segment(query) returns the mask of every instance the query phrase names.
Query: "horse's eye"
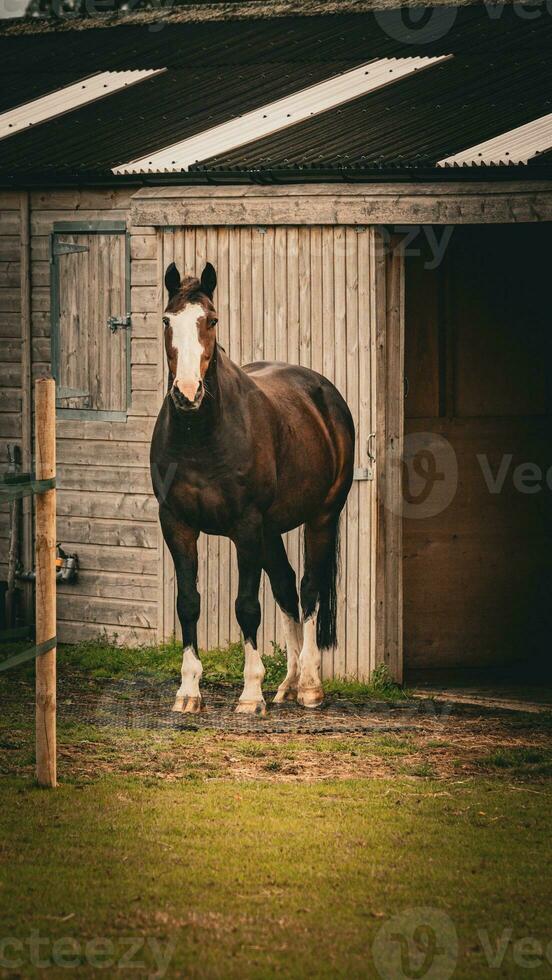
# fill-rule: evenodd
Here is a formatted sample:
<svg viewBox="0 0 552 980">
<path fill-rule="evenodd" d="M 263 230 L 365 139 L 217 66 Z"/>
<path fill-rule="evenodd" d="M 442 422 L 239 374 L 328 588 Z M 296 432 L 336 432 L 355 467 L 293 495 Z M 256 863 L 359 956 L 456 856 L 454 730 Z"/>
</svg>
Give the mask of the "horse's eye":
<svg viewBox="0 0 552 980">
<path fill-rule="evenodd" d="M 214 327 L 218 322 L 218 319 L 216 318 L 211 318 L 210 323 L 210 325 Z"/>
<path fill-rule="evenodd" d="M 162 321 L 165 328 L 166 328 L 169 326 L 170 322 L 169 318 L 164 316 Z"/>
</svg>

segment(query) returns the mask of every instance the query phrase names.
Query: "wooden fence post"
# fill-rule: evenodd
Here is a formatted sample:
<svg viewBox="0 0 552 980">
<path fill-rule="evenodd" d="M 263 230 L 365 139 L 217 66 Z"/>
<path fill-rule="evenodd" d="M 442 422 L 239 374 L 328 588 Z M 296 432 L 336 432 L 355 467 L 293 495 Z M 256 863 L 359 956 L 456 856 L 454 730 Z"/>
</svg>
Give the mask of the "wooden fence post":
<svg viewBox="0 0 552 980">
<path fill-rule="evenodd" d="M 52 489 L 36 496 L 36 641 L 37 646 L 56 636 L 56 490 Z M 36 657 L 36 774 L 39 785 L 55 788 L 57 782 L 56 759 L 56 648 Z M 35 385 L 35 442 L 36 480 L 55 478 L 56 468 L 55 415 L 55 381 L 51 379 L 39 379 Z"/>
</svg>

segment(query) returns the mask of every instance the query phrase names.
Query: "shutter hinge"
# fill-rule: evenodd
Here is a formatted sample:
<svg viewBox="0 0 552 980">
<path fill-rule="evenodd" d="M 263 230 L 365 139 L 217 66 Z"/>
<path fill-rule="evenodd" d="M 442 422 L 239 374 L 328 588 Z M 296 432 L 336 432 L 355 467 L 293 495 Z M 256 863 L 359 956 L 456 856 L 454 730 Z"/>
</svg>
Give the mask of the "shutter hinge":
<svg viewBox="0 0 552 980">
<path fill-rule="evenodd" d="M 89 247 L 86 245 L 55 241 L 53 245 L 53 255 L 55 256 L 89 251 Z"/>
<path fill-rule="evenodd" d="M 107 325 L 111 332 L 114 333 L 119 329 L 126 329 L 130 328 L 131 324 L 131 317 L 129 313 L 125 316 L 110 316 L 107 321 Z"/>
</svg>

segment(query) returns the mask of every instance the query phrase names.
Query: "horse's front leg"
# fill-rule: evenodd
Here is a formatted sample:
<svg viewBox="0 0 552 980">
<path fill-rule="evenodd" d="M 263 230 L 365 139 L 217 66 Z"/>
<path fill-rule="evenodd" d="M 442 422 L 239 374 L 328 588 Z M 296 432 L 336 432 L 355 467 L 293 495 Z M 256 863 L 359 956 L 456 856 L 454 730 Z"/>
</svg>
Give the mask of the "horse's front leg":
<svg viewBox="0 0 552 980">
<path fill-rule="evenodd" d="M 181 684 L 176 695 L 173 711 L 188 713 L 198 713 L 204 707 L 199 685 L 202 674 L 202 665 L 198 656 L 197 635 L 197 624 L 200 612 L 200 597 L 197 588 L 198 561 L 197 548 L 198 533 L 186 525 L 176 521 L 168 510 L 161 508 L 160 515 L 162 530 L 174 562 L 177 581 L 177 610 L 182 629 L 183 645 L 183 655 L 181 673 Z"/>
<path fill-rule="evenodd" d="M 245 652 L 244 677 L 244 687 L 235 712 L 262 715 L 266 715 L 266 705 L 262 691 L 262 683 L 265 671 L 257 646 L 257 634 L 261 618 L 261 610 L 258 596 L 261 572 L 262 550 L 262 531 L 257 522 L 252 522 L 252 526 L 248 526 L 235 539 L 237 551 L 239 578 L 238 594 L 235 605 L 236 615 L 243 635 Z"/>
</svg>

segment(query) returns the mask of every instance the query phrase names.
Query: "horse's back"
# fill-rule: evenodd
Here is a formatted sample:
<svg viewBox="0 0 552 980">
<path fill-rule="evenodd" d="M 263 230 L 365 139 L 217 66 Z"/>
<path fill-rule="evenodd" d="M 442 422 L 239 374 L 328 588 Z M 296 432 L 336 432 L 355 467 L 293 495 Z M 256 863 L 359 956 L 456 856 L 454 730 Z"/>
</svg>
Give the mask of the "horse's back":
<svg viewBox="0 0 552 980">
<path fill-rule="evenodd" d="M 338 390 L 326 377 L 307 367 L 280 362 L 270 362 L 260 361 L 245 365 L 242 369 L 278 407 L 294 404 L 299 408 L 301 402 L 314 404 L 320 413 L 330 421 L 338 424 L 342 424 L 347 428 L 354 440 L 354 423 L 348 405 Z"/>
</svg>

